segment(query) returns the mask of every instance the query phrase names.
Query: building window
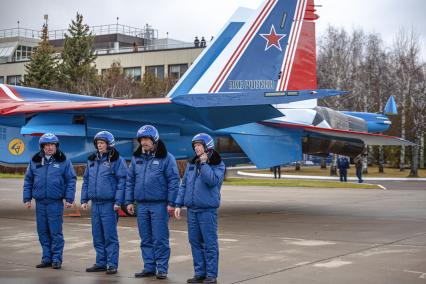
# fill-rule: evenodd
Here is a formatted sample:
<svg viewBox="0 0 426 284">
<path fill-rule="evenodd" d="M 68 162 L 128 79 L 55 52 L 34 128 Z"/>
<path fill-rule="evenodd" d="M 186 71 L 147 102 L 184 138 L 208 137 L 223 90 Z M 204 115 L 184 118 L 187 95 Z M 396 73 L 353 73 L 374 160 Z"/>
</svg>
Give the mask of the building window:
<svg viewBox="0 0 426 284">
<path fill-rule="evenodd" d="M 188 68 L 188 64 L 178 64 L 176 65 L 169 65 L 168 68 L 168 77 L 173 80 L 177 80 L 181 78 Z"/>
<path fill-rule="evenodd" d="M 10 76 L 7 76 L 7 84 L 12 85 L 19 85 L 17 86 L 21 85 L 21 75 L 14 75 Z"/>
<path fill-rule="evenodd" d="M 158 65 L 160 66 L 146 66 L 146 70 L 145 68 L 146 73 L 149 73 L 154 75 L 157 79 L 164 80 L 164 66 L 162 65 Z"/>
<path fill-rule="evenodd" d="M 4 77 L 2 76 L 0 76 L 0 84 L 4 84 Z"/>
<path fill-rule="evenodd" d="M 141 67 L 133 67 L 129 68 L 125 68 L 123 69 L 125 76 L 131 78 L 136 81 L 141 81 Z"/>
<path fill-rule="evenodd" d="M 15 52 L 14 60 L 17 61 L 29 60 L 35 50 L 35 48 L 28 46 L 23 46 L 19 45 Z"/>
</svg>

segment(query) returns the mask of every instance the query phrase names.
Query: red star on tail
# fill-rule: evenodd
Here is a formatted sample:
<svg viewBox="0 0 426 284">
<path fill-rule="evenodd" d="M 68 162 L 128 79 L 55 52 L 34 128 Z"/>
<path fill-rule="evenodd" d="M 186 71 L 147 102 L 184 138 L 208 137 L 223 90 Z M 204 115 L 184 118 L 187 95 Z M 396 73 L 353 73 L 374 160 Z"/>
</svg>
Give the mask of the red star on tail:
<svg viewBox="0 0 426 284">
<path fill-rule="evenodd" d="M 269 34 L 258 34 L 265 39 L 266 39 L 267 43 L 265 47 L 265 51 L 269 49 L 270 47 L 275 46 L 278 50 L 282 51 L 281 45 L 280 44 L 280 40 L 286 36 L 286 34 L 278 34 L 276 33 L 274 25 L 272 25 Z"/>
</svg>

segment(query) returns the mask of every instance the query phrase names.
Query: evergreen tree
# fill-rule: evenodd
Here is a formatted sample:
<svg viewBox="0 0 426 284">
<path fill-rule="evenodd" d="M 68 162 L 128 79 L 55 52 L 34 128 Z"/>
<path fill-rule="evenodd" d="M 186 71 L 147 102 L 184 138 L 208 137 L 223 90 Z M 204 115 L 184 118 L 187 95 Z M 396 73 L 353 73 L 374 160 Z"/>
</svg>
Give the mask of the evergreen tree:
<svg viewBox="0 0 426 284">
<path fill-rule="evenodd" d="M 38 45 L 31 57 L 31 61 L 25 65 L 26 73 L 23 84 L 24 86 L 40 88 L 46 89 L 50 89 L 56 84 L 57 80 L 57 62 L 54 56 L 54 49 L 50 44 L 48 38 L 48 29 L 45 23 L 42 30 L 42 36 L 41 40 Z"/>
<path fill-rule="evenodd" d="M 68 34 L 65 35 L 64 48 L 61 54 L 62 61 L 59 66 L 60 74 L 60 82 L 61 88 L 65 91 L 83 94 L 90 95 L 96 82 L 96 69 L 93 63 L 96 58 L 92 46 L 95 38 L 89 30 L 89 26 L 87 24 L 83 24 L 83 16 L 77 12 L 76 19 L 69 25 Z"/>
</svg>

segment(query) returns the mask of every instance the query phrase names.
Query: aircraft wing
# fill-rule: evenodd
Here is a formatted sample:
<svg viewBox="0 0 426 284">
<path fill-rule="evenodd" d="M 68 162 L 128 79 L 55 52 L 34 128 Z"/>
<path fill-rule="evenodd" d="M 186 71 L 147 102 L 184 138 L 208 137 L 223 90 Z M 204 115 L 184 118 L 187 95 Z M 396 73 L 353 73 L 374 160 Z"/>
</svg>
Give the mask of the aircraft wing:
<svg viewBox="0 0 426 284">
<path fill-rule="evenodd" d="M 232 136 L 250 160 L 259 168 L 269 168 L 273 166 L 287 164 L 302 160 L 302 154 L 323 155 L 327 155 L 333 153 L 354 157 L 362 152 L 365 145 L 403 145 L 407 146 L 416 145 L 409 141 L 396 137 L 378 134 L 325 128 L 320 127 L 282 122 L 265 121 L 258 123 L 251 123 L 244 125 L 223 129 L 222 131 Z"/>
<path fill-rule="evenodd" d="M 287 123 L 283 122 L 263 122 L 261 123 L 268 126 L 276 127 L 284 129 L 303 129 L 307 133 L 316 133 L 324 135 L 334 139 L 355 140 L 363 141 L 362 142 L 367 145 L 385 145 L 408 146 L 412 146 L 416 144 L 398 137 L 385 135 L 381 134 L 361 132 L 328 128 L 325 128 L 314 126 Z"/>
</svg>

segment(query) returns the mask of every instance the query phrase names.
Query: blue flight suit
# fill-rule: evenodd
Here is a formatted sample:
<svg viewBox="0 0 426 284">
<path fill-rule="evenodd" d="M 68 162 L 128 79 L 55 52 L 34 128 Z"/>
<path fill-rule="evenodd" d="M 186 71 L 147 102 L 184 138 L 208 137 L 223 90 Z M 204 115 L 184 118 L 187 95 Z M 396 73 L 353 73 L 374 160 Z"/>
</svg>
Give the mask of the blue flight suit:
<svg viewBox="0 0 426 284">
<path fill-rule="evenodd" d="M 349 168 L 349 163 L 348 159 L 344 157 L 340 157 L 337 161 L 337 165 L 339 170 L 340 180 L 342 182 L 347 182 L 347 171 Z"/>
<path fill-rule="evenodd" d="M 125 187 L 127 175 L 127 166 L 125 161 L 113 147 L 110 151 L 102 155 L 98 152 L 89 156 L 83 179 L 81 198 L 82 205 L 90 200 L 92 203 L 91 210 L 92 232 L 93 242 L 96 252 L 96 266 L 118 268 L 119 252 L 119 243 L 117 231 L 118 214 L 114 209 L 114 204 L 121 206 L 124 202 Z"/>
<path fill-rule="evenodd" d="M 36 216 L 37 230 L 40 243 L 42 247 L 42 262 L 47 264 L 50 263 L 56 263 L 61 264 L 64 245 L 64 240 L 62 230 L 63 219 L 64 199 L 69 203 L 74 203 L 76 184 L 76 175 L 71 162 L 59 149 L 54 155 L 47 159 L 42 151 L 33 156 L 30 162 L 25 175 L 23 190 L 23 202 L 30 202 L 33 197 L 36 201 Z"/>
<path fill-rule="evenodd" d="M 144 271 L 158 273 L 167 273 L 170 254 L 168 221 L 169 217 L 167 210 L 168 205 L 174 207 L 174 202 L 176 198 L 180 180 L 177 166 L 175 158 L 167 151 L 163 142 L 159 139 L 155 153 L 142 153 L 142 147 L 140 146 L 133 155 L 128 173 L 126 187 L 126 205 L 137 202 L 137 216 L 138 228 L 141 240 L 141 248 L 144 265 Z"/>
<path fill-rule="evenodd" d="M 210 277 L 217 278 L 218 272 L 218 262 L 219 254 L 217 228 L 217 209 L 220 205 L 220 191 L 225 173 L 225 166 L 217 152 L 213 150 L 208 163 L 200 163 L 195 156 L 188 164 L 176 200 L 176 207 L 186 206 L 188 208 L 187 215 L 189 242 L 191 246 L 195 276 L 198 277 Z"/>
</svg>

